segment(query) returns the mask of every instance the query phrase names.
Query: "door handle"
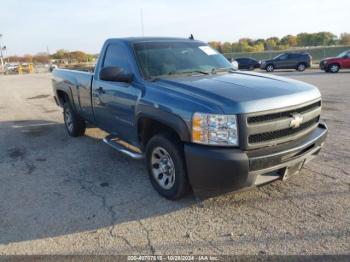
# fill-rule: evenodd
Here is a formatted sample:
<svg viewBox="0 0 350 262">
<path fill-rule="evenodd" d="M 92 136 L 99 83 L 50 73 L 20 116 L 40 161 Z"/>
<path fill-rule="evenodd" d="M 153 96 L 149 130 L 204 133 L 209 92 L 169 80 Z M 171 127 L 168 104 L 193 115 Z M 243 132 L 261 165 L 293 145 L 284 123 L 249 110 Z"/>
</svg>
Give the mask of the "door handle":
<svg viewBox="0 0 350 262">
<path fill-rule="evenodd" d="M 98 93 L 100 94 L 104 94 L 105 92 L 103 88 L 101 87 L 100 86 L 97 90 Z"/>
</svg>

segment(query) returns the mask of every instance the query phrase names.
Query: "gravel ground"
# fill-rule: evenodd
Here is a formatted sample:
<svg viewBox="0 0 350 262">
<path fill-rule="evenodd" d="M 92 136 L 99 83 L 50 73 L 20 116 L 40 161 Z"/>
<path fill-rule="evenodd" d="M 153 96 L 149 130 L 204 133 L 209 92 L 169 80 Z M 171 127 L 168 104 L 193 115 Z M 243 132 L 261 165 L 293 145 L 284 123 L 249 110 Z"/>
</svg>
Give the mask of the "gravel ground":
<svg viewBox="0 0 350 262">
<path fill-rule="evenodd" d="M 44 74 L 0 77 L 0 255 L 15 254 L 214 254 L 350 254 L 350 121 L 350 72 L 346 71 L 335 74 L 327 74 L 315 71 L 300 72 L 281 72 L 277 74 L 315 84 L 320 88 L 324 98 L 323 117 L 329 128 L 329 135 L 325 147 L 318 157 L 308 164 L 299 175 L 284 182 L 280 181 L 246 192 L 222 196 L 202 201 L 190 196 L 178 202 L 167 201 L 159 196 L 151 186 L 143 163 L 129 159 L 105 145 L 100 139 L 106 135 L 100 130 L 91 126 L 84 137 L 72 138 L 67 135 L 63 124 L 61 110 L 53 103 L 50 79 L 51 74 Z"/>
</svg>

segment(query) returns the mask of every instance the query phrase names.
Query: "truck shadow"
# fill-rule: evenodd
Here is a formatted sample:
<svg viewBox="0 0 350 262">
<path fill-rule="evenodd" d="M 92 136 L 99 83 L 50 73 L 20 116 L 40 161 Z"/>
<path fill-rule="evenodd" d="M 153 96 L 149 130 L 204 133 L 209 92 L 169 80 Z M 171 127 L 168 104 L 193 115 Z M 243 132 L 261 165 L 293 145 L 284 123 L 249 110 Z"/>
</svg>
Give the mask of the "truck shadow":
<svg viewBox="0 0 350 262">
<path fill-rule="evenodd" d="M 0 122 L 0 240 L 1 244 L 52 237 L 82 232 L 94 231 L 122 223 L 157 216 L 175 211 L 190 206 L 196 202 L 192 195 L 183 200 L 175 202 L 168 201 L 157 194 L 150 184 L 143 161 L 132 160 L 110 148 L 102 142 L 103 132 L 95 128 L 89 128 L 85 136 L 77 138 L 72 138 L 68 136 L 62 123 L 37 120 L 29 121 Z"/>
</svg>

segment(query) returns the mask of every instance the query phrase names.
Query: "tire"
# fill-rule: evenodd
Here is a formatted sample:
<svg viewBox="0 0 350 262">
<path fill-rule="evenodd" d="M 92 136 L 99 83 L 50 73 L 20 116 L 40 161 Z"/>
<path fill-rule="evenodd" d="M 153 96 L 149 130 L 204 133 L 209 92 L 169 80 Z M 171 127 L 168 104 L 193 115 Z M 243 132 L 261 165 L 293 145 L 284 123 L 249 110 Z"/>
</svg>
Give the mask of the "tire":
<svg viewBox="0 0 350 262">
<path fill-rule="evenodd" d="M 340 67 L 338 64 L 330 64 L 328 67 L 328 72 L 333 73 L 337 73 L 339 71 Z"/>
<path fill-rule="evenodd" d="M 266 64 L 265 70 L 268 72 L 273 72 L 275 68 L 274 67 L 272 64 L 268 64 L 267 66 Z"/>
<path fill-rule="evenodd" d="M 72 108 L 72 107 L 69 102 L 66 102 L 63 107 L 63 113 L 66 129 L 69 135 L 73 137 L 76 137 L 84 135 L 86 129 L 86 125 L 85 120 L 78 115 Z"/>
<path fill-rule="evenodd" d="M 146 147 L 146 162 L 149 175 L 152 185 L 160 195 L 170 200 L 176 200 L 185 196 L 189 191 L 190 187 L 188 181 L 185 162 L 183 155 L 183 146 L 180 141 L 170 135 L 160 134 L 152 137 Z"/>
<path fill-rule="evenodd" d="M 304 63 L 299 63 L 297 66 L 296 70 L 300 72 L 301 72 L 305 71 L 306 67 L 306 64 Z"/>
</svg>

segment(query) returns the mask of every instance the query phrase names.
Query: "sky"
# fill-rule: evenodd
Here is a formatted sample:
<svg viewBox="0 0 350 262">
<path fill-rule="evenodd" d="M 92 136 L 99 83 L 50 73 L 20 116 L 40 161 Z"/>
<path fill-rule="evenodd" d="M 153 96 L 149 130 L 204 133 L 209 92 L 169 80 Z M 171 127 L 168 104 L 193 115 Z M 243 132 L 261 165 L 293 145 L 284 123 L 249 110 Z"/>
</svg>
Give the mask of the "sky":
<svg viewBox="0 0 350 262">
<path fill-rule="evenodd" d="M 144 36 L 164 36 L 187 37 L 192 33 L 195 38 L 208 42 L 212 40 L 223 41 L 236 41 L 244 36 L 255 39 L 273 36 L 281 37 L 288 34 L 297 34 L 301 32 L 309 32 L 329 31 L 338 35 L 343 32 L 350 32 L 350 0 L 213 0 L 143 0 L 29 0 L 0 0 L 0 32 L 3 36 L 0 40 L 0 45 L 6 45 L 7 49 L 4 56 L 15 55 L 33 54 L 46 51 L 48 47 L 50 54 L 61 48 L 69 50 L 80 50 L 91 53 L 98 53 L 105 39 L 115 37 L 142 36 L 141 17 L 141 9 L 143 14 Z"/>
</svg>

